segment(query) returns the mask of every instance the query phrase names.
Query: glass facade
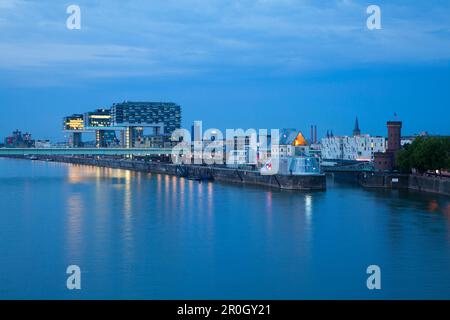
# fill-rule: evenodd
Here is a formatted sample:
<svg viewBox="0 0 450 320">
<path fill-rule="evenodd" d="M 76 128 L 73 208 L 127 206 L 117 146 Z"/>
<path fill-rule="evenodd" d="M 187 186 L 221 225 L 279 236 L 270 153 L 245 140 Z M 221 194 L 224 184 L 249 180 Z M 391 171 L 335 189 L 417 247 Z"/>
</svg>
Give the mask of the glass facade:
<svg viewBox="0 0 450 320">
<path fill-rule="evenodd" d="M 181 125 L 181 107 L 175 103 L 159 102 L 124 102 L 115 104 L 109 109 L 100 109 L 82 114 L 76 114 L 63 118 L 63 124 L 64 130 L 70 133 L 70 145 L 75 146 L 81 145 L 81 133 L 95 131 L 96 143 L 96 147 L 108 147 L 118 144 L 115 131 L 121 131 L 121 145 L 128 148 L 132 148 L 137 144 L 142 144 L 145 128 L 153 128 L 153 134 L 156 136 L 170 136 L 174 130 L 179 129 Z"/>
<path fill-rule="evenodd" d="M 174 103 L 152 102 L 126 102 L 122 103 L 113 104 L 111 111 L 113 126 L 142 127 L 158 127 L 162 130 L 161 134 L 171 134 L 176 129 L 180 128 L 181 124 L 181 107 Z"/>
<path fill-rule="evenodd" d="M 107 127 L 111 126 L 112 121 L 111 110 L 109 109 L 97 109 L 97 110 L 93 112 L 89 112 L 85 113 L 84 117 L 84 121 L 85 127 Z"/>
<path fill-rule="evenodd" d="M 63 118 L 63 126 L 65 131 L 82 131 L 84 128 L 84 119 L 82 114 L 73 114 L 75 115 L 68 116 Z"/>
</svg>

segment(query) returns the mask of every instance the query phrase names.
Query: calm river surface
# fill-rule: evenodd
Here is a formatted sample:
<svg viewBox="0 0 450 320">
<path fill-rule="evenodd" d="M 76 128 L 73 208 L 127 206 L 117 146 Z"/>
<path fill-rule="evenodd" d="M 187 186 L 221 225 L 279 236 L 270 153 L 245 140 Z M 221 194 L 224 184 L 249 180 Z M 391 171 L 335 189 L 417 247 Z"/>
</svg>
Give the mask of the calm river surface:
<svg viewBox="0 0 450 320">
<path fill-rule="evenodd" d="M 448 197 L 410 192 L 364 190 L 351 184 L 339 183 L 329 180 L 327 192 L 302 193 L 220 183 L 201 183 L 168 176 L 86 166 L 20 160 L 0 159 L 0 298 L 46 298 L 205 299 L 227 298 L 240 299 L 265 299 L 430 298 L 450 298 L 450 201 Z M 66 267 L 77 264 L 82 269 L 82 290 L 70 292 L 66 287 Z M 366 286 L 366 268 L 371 264 L 380 265 L 382 290 L 370 292 Z"/>
</svg>

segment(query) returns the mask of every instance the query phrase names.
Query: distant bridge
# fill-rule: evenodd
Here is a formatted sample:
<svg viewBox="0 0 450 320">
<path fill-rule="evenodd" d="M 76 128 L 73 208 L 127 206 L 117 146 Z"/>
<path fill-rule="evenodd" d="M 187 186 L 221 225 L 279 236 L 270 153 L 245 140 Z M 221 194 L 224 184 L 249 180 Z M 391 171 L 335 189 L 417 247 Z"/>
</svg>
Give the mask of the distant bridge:
<svg viewBox="0 0 450 320">
<path fill-rule="evenodd" d="M 167 148 L 0 148 L 0 156 L 6 156 L 49 155 L 93 155 L 95 156 L 108 155 L 112 156 L 117 155 L 137 155 L 141 156 L 150 155 L 171 155 L 173 149 Z"/>
<path fill-rule="evenodd" d="M 374 166 L 373 162 L 370 162 L 365 161 L 361 162 L 347 165 L 323 166 L 322 165 L 322 170 L 325 172 L 356 172 L 354 173 L 361 172 L 370 172 L 374 171 Z"/>
</svg>

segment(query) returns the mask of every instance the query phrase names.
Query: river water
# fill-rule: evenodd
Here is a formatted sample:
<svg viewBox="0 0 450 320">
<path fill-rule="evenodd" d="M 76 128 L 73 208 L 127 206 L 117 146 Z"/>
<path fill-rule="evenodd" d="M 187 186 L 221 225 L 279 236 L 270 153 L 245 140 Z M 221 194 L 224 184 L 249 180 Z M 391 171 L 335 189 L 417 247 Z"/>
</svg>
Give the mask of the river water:
<svg viewBox="0 0 450 320">
<path fill-rule="evenodd" d="M 351 183 L 328 182 L 328 190 L 324 192 L 294 192 L 213 182 L 197 182 L 169 176 L 87 166 L 20 160 L 0 159 L 0 298 L 72 299 L 251 299 L 363 299 L 450 298 L 450 201 L 448 197 L 404 191 L 365 190 Z M 81 290 L 68 290 L 66 268 L 70 265 L 78 265 L 81 270 Z M 381 290 L 367 290 L 368 265 L 379 265 L 381 272 Z"/>
</svg>

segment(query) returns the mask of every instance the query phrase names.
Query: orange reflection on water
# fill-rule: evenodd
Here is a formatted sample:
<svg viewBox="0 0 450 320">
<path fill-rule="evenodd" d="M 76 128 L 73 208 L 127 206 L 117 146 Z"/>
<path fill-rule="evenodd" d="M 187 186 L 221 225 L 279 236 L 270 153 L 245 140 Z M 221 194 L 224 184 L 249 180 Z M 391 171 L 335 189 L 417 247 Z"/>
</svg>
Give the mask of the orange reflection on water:
<svg viewBox="0 0 450 320">
<path fill-rule="evenodd" d="M 74 184 L 81 183 L 88 174 L 89 176 L 89 172 L 92 172 L 95 167 L 83 166 L 83 167 L 75 165 L 70 165 L 68 168 L 68 175 L 67 175 L 69 183 Z"/>
<path fill-rule="evenodd" d="M 156 211 L 158 214 L 161 210 L 162 197 L 162 178 L 161 174 L 158 174 L 156 175 L 157 185 L 156 189 L 157 188 L 156 192 L 157 198 L 157 202 L 158 206 Z"/>
<path fill-rule="evenodd" d="M 185 179 L 183 178 L 178 178 L 178 181 L 180 185 L 179 188 L 179 199 L 180 213 L 184 213 L 185 207 Z"/>
<path fill-rule="evenodd" d="M 172 176 L 170 180 L 171 188 L 171 200 L 172 206 L 175 208 L 177 206 L 178 196 L 177 191 L 178 183 L 178 179 L 176 176 Z"/>
<path fill-rule="evenodd" d="M 189 209 L 193 208 L 194 204 L 193 202 L 194 202 L 193 196 L 194 194 L 194 184 L 192 180 L 188 180 L 188 186 L 189 202 L 188 207 L 189 205 Z"/>
<path fill-rule="evenodd" d="M 131 195 L 132 197 L 131 190 L 131 171 L 124 171 L 124 211 L 125 217 L 126 217 L 128 221 L 129 219 L 132 214 L 132 206 Z"/>
<path fill-rule="evenodd" d="M 164 194 L 164 199 L 165 207 L 169 207 L 169 202 L 170 184 L 170 179 L 168 175 L 165 175 L 164 178 L 164 187 L 165 185 Z"/>
<path fill-rule="evenodd" d="M 134 248 L 133 210 L 132 193 L 132 179 L 136 182 L 136 173 L 128 170 L 121 170 L 124 176 L 124 209 L 123 214 L 124 214 L 123 237 L 123 258 L 124 264 L 126 264 L 133 260 L 134 252 L 133 248 Z M 135 192 L 136 188 L 133 189 Z"/>
<path fill-rule="evenodd" d="M 68 179 L 69 183 L 74 184 L 81 183 L 86 180 L 90 178 L 96 178 L 97 180 L 101 178 L 102 174 L 103 174 L 104 168 L 102 168 L 94 166 L 84 166 L 71 164 L 68 168 Z"/>
<path fill-rule="evenodd" d="M 430 212 L 434 212 L 439 210 L 439 205 L 437 201 L 435 200 L 431 200 L 428 206 L 428 211 Z"/>
</svg>

